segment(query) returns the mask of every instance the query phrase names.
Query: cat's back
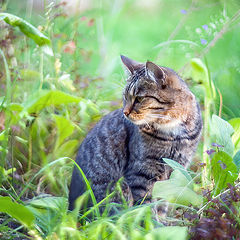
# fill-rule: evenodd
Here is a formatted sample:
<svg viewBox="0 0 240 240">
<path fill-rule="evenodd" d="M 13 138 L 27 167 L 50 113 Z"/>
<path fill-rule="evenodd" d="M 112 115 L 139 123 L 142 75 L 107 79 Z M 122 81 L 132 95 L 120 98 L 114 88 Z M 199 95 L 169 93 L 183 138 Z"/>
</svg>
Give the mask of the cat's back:
<svg viewBox="0 0 240 240">
<path fill-rule="evenodd" d="M 93 128 L 87 135 L 81 144 L 78 151 L 76 162 L 82 170 L 87 178 L 87 179 L 91 180 L 92 186 L 97 186 L 99 184 L 106 190 L 109 183 L 118 179 L 122 176 L 123 170 L 127 162 L 128 156 L 128 140 L 132 125 L 123 115 L 122 109 L 118 109 L 104 116 Z M 72 210 L 75 199 L 86 191 L 85 183 L 77 167 L 75 165 L 70 186 L 69 201 L 69 209 Z M 98 201 L 98 194 L 100 197 L 100 189 L 96 187 L 95 193 Z M 102 180 L 104 175 L 104 181 Z M 115 173 L 113 178 L 113 173 Z"/>
<path fill-rule="evenodd" d="M 132 125 L 123 115 L 122 109 L 118 109 L 108 114 L 101 119 L 87 135 L 83 141 L 79 149 L 76 162 L 82 167 L 87 169 L 91 169 L 93 163 L 95 169 L 100 164 L 104 164 L 118 162 L 119 164 L 119 159 L 127 159 L 128 138 L 131 131 Z M 116 164 L 116 168 L 123 167 L 121 163 L 119 167 Z M 119 168 L 114 170 L 120 170 Z"/>
<path fill-rule="evenodd" d="M 105 141 L 105 143 L 110 142 L 108 143 L 114 142 L 118 139 L 122 139 L 125 138 L 129 127 L 127 126 L 130 124 L 128 120 L 126 120 L 123 114 L 122 109 L 118 109 L 112 112 L 111 112 L 102 118 L 89 132 L 85 138 L 81 145 L 84 148 L 87 143 L 89 146 L 93 143 L 100 143 L 96 146 L 92 146 L 95 148 L 101 146 Z M 81 147 L 80 148 L 79 150 L 81 151 Z"/>
</svg>

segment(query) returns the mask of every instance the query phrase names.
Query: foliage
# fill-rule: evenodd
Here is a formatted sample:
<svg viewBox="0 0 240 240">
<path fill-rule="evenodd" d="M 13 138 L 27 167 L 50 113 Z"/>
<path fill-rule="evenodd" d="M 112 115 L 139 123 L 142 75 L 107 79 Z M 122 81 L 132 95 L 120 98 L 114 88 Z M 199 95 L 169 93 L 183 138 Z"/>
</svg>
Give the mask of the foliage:
<svg viewBox="0 0 240 240">
<path fill-rule="evenodd" d="M 174 239 L 188 239 L 189 231 L 193 239 L 207 239 L 236 238 L 239 231 L 239 194 L 238 185 L 240 165 L 240 149 L 239 86 L 240 63 L 238 54 L 239 50 L 239 2 L 234 0 L 226 1 L 217 0 L 210 3 L 203 1 L 106 1 L 94 1 L 90 9 L 72 13 L 68 9 L 68 1 L 44 2 L 44 9 L 37 9 L 34 1 L 12 1 L 0 1 L 0 83 L 0 180 L 1 184 L 0 211 L 0 237 L 4 239 L 22 238 L 27 239 Z M 110 193 L 101 203 L 97 204 L 89 183 L 86 193 L 77 200 L 79 209 L 85 198 L 90 196 L 96 204 L 86 212 L 79 214 L 77 209 L 70 213 L 67 209 L 68 186 L 77 148 L 87 132 L 101 116 L 121 106 L 121 93 L 124 83 L 119 57 L 123 53 L 134 59 L 145 61 L 149 59 L 177 70 L 191 88 L 201 103 L 204 125 L 203 140 L 190 171 L 170 159 L 163 159 L 173 170 L 169 180 L 156 183 L 153 190 L 154 197 L 170 201 L 170 212 L 164 223 L 171 226 L 163 226 L 155 210 L 165 202 L 161 200 L 148 204 L 130 207 L 111 204 L 107 201 L 116 192 Z M 111 208 L 117 209 L 117 214 L 113 216 L 106 216 Z M 102 215 L 98 209 L 102 207 L 106 208 Z M 230 42 L 232 47 L 225 51 Z"/>
<path fill-rule="evenodd" d="M 209 195 L 208 200 L 210 204 L 209 208 L 204 210 L 203 217 L 197 222 L 196 226 L 193 226 L 191 230 L 193 236 L 192 239 L 236 239 L 240 237 L 239 212 L 239 206 L 240 196 L 239 189 L 230 185 L 229 186 L 229 191 L 225 192 L 226 193 L 219 198 L 212 199 Z"/>
<path fill-rule="evenodd" d="M 0 199 L 0 203 L 1 207 L 0 206 L 0 211 L 8 214 L 12 217 L 15 218 L 26 226 L 30 228 L 31 228 L 32 225 L 34 220 L 34 216 L 31 211 L 30 211 L 24 206 L 20 204 L 13 202 L 10 197 L 2 197 L 1 195 Z"/>
<path fill-rule="evenodd" d="M 36 28 L 30 24 L 26 21 L 14 15 L 7 13 L 1 13 L 0 16 L 0 20 L 3 20 L 7 23 L 15 27 L 16 26 L 27 36 L 31 38 L 35 41 L 35 43 L 41 46 L 45 45 L 50 44 L 50 40 Z"/>
<path fill-rule="evenodd" d="M 193 190 L 193 180 L 189 173 L 181 165 L 174 161 L 169 159 L 165 159 L 163 160 L 175 170 L 172 172 L 169 180 L 161 181 L 156 182 L 153 189 L 153 197 L 168 200 L 166 201 L 171 202 L 188 206 L 189 205 L 198 206 L 202 204 L 202 196 L 197 194 Z"/>
</svg>

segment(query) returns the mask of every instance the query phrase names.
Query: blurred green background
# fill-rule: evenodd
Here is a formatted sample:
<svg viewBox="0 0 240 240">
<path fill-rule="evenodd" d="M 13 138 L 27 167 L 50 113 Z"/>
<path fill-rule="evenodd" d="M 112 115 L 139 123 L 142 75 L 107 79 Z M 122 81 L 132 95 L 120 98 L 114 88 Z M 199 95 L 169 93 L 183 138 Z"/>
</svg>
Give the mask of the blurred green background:
<svg viewBox="0 0 240 240">
<path fill-rule="evenodd" d="M 5 2 L 6 11 L 20 16 L 34 25 L 40 27 L 51 38 L 55 56 L 62 62 L 61 71 L 70 74 L 70 78 L 75 84 L 76 91 L 85 91 L 85 97 L 102 104 L 121 98 L 121 92 L 124 85 L 124 77 L 119 55 L 122 54 L 138 61 L 152 60 L 160 65 L 171 67 L 178 72 L 185 79 L 190 79 L 191 75 L 188 64 L 191 58 L 201 56 L 207 64 L 213 81 L 223 96 L 223 110 L 225 119 L 240 116 L 240 100 L 239 96 L 240 88 L 239 78 L 240 68 L 240 39 L 239 16 L 240 2 L 236 0 L 213 0 L 209 1 L 203 0 L 152 0 L 146 1 L 127 0 L 65 1 L 61 6 L 52 4 L 48 1 L 24 0 L 19 1 L 10 0 Z M 17 54 L 17 61 L 22 64 L 21 69 L 36 69 L 38 64 L 34 43 L 30 40 L 24 40 L 20 49 L 21 53 Z M 44 57 L 44 77 L 55 77 L 54 61 L 50 58 Z M 65 48 L 69 41 L 73 41 L 74 49 L 69 53 Z M 101 91 L 93 91 L 97 87 L 101 88 Z M 17 31 L 13 30 L 16 35 L 21 34 Z M 30 47 L 26 49 L 25 41 Z M 18 41 L 24 36 L 19 36 Z"/>
</svg>

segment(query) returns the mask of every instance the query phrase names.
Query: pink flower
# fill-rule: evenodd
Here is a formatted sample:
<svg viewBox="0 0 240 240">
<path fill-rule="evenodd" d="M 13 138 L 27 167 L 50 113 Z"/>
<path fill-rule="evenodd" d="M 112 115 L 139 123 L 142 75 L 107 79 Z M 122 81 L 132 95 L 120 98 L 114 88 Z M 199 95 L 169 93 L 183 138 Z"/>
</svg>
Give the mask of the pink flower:
<svg viewBox="0 0 240 240">
<path fill-rule="evenodd" d="M 63 47 L 63 51 L 66 53 L 73 54 L 74 53 L 76 49 L 76 45 L 74 41 L 70 41 L 66 43 Z"/>
<path fill-rule="evenodd" d="M 90 27 L 94 25 L 95 21 L 96 20 L 92 18 L 92 20 L 91 18 L 88 22 L 88 26 Z"/>
</svg>

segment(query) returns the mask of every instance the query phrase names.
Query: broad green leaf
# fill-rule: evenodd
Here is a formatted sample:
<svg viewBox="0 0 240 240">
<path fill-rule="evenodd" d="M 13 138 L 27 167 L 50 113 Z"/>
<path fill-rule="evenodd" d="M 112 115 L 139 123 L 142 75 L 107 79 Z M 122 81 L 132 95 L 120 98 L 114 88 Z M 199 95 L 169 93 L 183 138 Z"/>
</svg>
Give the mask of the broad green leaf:
<svg viewBox="0 0 240 240">
<path fill-rule="evenodd" d="M 16 168 L 12 168 L 6 169 L 4 167 L 0 167 L 0 172 L 1 182 L 10 180 L 11 178 L 12 180 L 12 176 L 13 174 L 16 170 Z"/>
<path fill-rule="evenodd" d="M 223 145 L 223 150 L 231 156 L 232 156 L 234 151 L 234 146 L 231 137 L 234 131 L 233 127 L 226 121 L 215 115 L 212 116 L 211 127 L 211 132 L 213 137 L 213 141 L 218 144 Z"/>
<path fill-rule="evenodd" d="M 71 120 L 67 119 L 63 116 L 58 115 L 54 115 L 54 116 L 56 123 L 58 131 L 58 137 L 56 145 L 57 147 L 61 145 L 66 138 L 68 137 L 72 134 L 74 130 L 74 126 Z"/>
<path fill-rule="evenodd" d="M 44 90 L 36 92 L 32 95 L 25 101 L 23 105 L 25 110 L 29 113 L 37 113 L 43 109 L 44 108 L 52 105 L 56 106 L 61 104 L 76 103 L 77 103 L 83 100 L 82 99 L 65 93 L 57 90 Z"/>
<path fill-rule="evenodd" d="M 12 201 L 10 197 L 4 197 L 0 196 L 0 212 L 6 213 L 20 222 L 24 225 L 29 228 L 31 227 L 35 219 L 33 213 L 25 206 Z"/>
<path fill-rule="evenodd" d="M 99 112 L 100 112 L 96 104 L 89 100 L 84 100 L 80 102 L 80 109 L 81 121 L 82 119 L 81 123 L 83 126 L 87 125 L 94 120 L 98 120 L 100 115 Z"/>
<path fill-rule="evenodd" d="M 58 148 L 55 154 L 56 159 L 57 158 L 64 157 L 73 157 L 74 154 L 76 150 L 79 145 L 79 141 L 77 140 L 70 140 L 64 143 L 59 147 Z"/>
<path fill-rule="evenodd" d="M 230 120 L 229 121 L 229 122 L 233 128 L 234 130 L 234 134 L 232 136 L 232 140 L 235 146 L 235 149 L 238 150 L 240 149 L 240 118 L 235 118 Z"/>
<path fill-rule="evenodd" d="M 238 172 L 237 167 L 234 163 L 232 158 L 226 153 L 222 151 L 218 151 L 213 157 L 211 161 L 212 175 L 215 183 L 214 194 L 215 195 L 219 194 L 219 193 L 227 187 L 227 183 L 234 184 L 234 182 L 237 178 L 238 176 Z"/>
<path fill-rule="evenodd" d="M 192 185 L 189 181 L 181 171 L 176 169 L 172 173 L 170 177 L 170 179 L 163 181 L 159 181 L 155 183 L 152 194 L 153 198 L 161 198 L 173 203 L 184 204 L 182 205 L 187 205 L 191 204 L 197 206 L 201 204 L 202 202 L 202 196 L 197 194 L 197 193 L 192 190 Z"/>
<path fill-rule="evenodd" d="M 50 39 L 47 37 L 36 28 L 32 25 L 23 19 L 11 14 L 7 13 L 0 13 L 0 20 L 3 20 L 14 27 L 18 27 L 22 33 L 23 33 L 30 38 L 34 40 L 37 45 L 41 46 L 50 44 Z"/>
<path fill-rule="evenodd" d="M 1 132 L 0 133 L 0 141 L 3 141 L 5 137 L 5 130 Z"/>
<path fill-rule="evenodd" d="M 238 171 L 240 170 L 240 150 L 234 155 L 233 160 L 233 161 L 237 167 Z"/>
<path fill-rule="evenodd" d="M 23 110 L 23 106 L 21 104 L 15 103 L 11 103 L 9 106 L 9 110 L 12 111 L 14 111 L 19 112 Z"/>
<path fill-rule="evenodd" d="M 29 205 L 36 208 L 42 208 L 56 210 L 60 209 L 67 208 L 67 199 L 63 197 L 55 197 L 49 196 L 51 197 L 45 197 L 34 199 L 29 202 Z"/>
<path fill-rule="evenodd" d="M 52 233 L 55 228 L 56 228 L 57 224 L 62 221 L 62 217 L 65 213 L 66 215 L 67 205 L 68 207 L 67 199 L 63 197 L 55 197 L 49 196 L 51 197 L 43 197 L 35 199 L 29 201 L 28 205 L 26 206 L 34 215 L 35 216 L 37 225 L 46 232 L 46 235 Z"/>
<path fill-rule="evenodd" d="M 23 77 L 24 81 L 29 81 L 38 82 L 40 80 L 40 76 L 41 77 L 39 72 L 29 69 L 23 69 L 20 71 L 21 77 L 22 79 Z"/>
<path fill-rule="evenodd" d="M 5 175 L 8 176 L 10 174 L 14 174 L 12 173 L 16 171 L 16 168 L 11 168 L 6 170 L 5 171 Z"/>
<path fill-rule="evenodd" d="M 76 89 L 74 86 L 72 79 L 70 78 L 70 74 L 66 74 L 67 73 L 63 74 L 63 75 L 59 77 L 58 82 L 59 84 L 64 85 L 62 86 L 72 91 L 75 91 Z"/>
<path fill-rule="evenodd" d="M 155 229 L 149 233 L 144 237 L 144 239 L 149 240 L 157 239 L 158 240 L 186 240 L 188 235 L 188 229 L 187 227 L 175 226 L 167 226 L 163 227 L 160 227 Z"/>
<path fill-rule="evenodd" d="M 171 167 L 175 170 L 177 169 L 181 171 L 184 176 L 189 180 L 187 181 L 192 181 L 192 177 L 191 176 L 188 172 L 182 165 L 175 161 L 170 159 L 164 158 L 163 159 L 164 163 L 165 162 Z"/>
<path fill-rule="evenodd" d="M 199 81 L 203 82 L 203 84 L 208 86 L 209 82 L 209 79 L 208 70 L 206 66 L 202 61 L 202 60 L 198 58 L 194 58 L 190 61 L 192 69 L 192 73 L 193 79 L 199 82 Z"/>
<path fill-rule="evenodd" d="M 190 62 L 192 68 L 192 72 L 191 74 L 194 80 L 198 82 L 202 82 L 205 90 L 205 94 L 207 98 L 215 98 L 216 96 L 215 86 L 214 85 L 212 81 L 210 80 L 208 71 L 207 67 L 204 63 L 200 58 L 192 58 Z"/>
<path fill-rule="evenodd" d="M 18 136 L 15 136 L 15 140 L 27 146 L 28 146 L 28 142 L 29 144 L 28 140 L 26 140 Z"/>
</svg>

